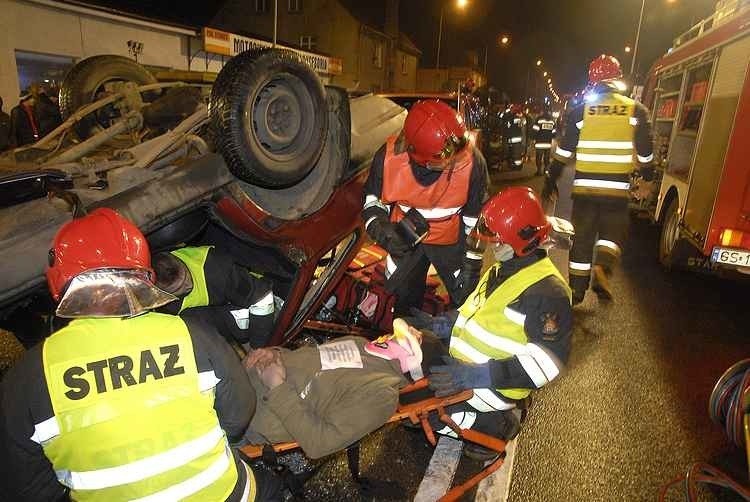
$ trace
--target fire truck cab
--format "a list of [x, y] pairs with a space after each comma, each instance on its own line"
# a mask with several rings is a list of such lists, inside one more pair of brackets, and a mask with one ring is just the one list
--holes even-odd
[[715, 13], [675, 40], [672, 49], [655, 63], [650, 72], [644, 94], [644, 103], [652, 110], [655, 141], [655, 164], [662, 179], [658, 195], [649, 208], [655, 220], [662, 225], [658, 257], [665, 267], [679, 266], [711, 272], [732, 270], [750, 274], [750, 80], [747, 73], [750, 56], [750, 0], [725, 0], [717, 2]]

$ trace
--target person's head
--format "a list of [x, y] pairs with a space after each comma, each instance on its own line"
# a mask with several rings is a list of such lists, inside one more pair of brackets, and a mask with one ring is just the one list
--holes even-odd
[[621, 79], [623, 75], [620, 63], [615, 57], [603, 54], [602, 54], [590, 63], [588, 73], [589, 86], [594, 86], [600, 83], [606, 83]]
[[149, 247], [145, 237], [134, 224], [110, 208], [98, 208], [82, 218], [75, 219], [63, 225], [56, 234], [50, 251], [46, 276], [51, 295], [58, 304], [57, 315], [63, 317], [127, 317], [137, 315], [170, 302], [176, 298], [157, 288], [153, 282], [154, 272], [151, 266]]
[[165, 291], [178, 297], [184, 296], [192, 290], [193, 286], [192, 277], [186, 265], [171, 253], [167, 252], [160, 252], [152, 257], [152, 264], [155, 274], [155, 282], [157, 287]]
[[503, 190], [487, 201], [483, 207], [473, 237], [491, 248], [497, 261], [506, 261], [515, 257], [523, 257], [535, 251], [548, 237], [551, 227], [538, 198], [534, 191], [528, 187], [511, 187]]
[[20, 97], [19, 102], [22, 106], [29, 107], [33, 107], [35, 103], [35, 98], [32, 94], [27, 91], [27, 92], [22, 93]]
[[457, 111], [445, 103], [437, 100], [426, 100], [415, 103], [410, 110], [404, 123], [403, 134], [406, 145], [406, 149], [411, 160], [417, 164], [435, 170], [440, 171], [450, 168], [457, 154], [467, 146], [469, 135], [462, 118]]

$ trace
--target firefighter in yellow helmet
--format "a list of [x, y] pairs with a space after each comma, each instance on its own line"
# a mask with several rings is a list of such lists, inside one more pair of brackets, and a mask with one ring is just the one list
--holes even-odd
[[280, 482], [265, 472], [255, 472], [230, 449], [230, 443], [240, 439], [255, 410], [255, 394], [236, 355], [211, 327], [189, 319], [150, 311], [176, 299], [155, 286], [147, 241], [137, 227], [111, 209], [101, 208], [84, 217], [67, 223], [58, 231], [50, 251], [47, 278], [58, 316], [74, 320], [28, 352], [3, 380], [0, 425], [6, 472], [0, 473], [4, 484], [10, 484], [10, 500], [220, 500], [276, 500]]
[[633, 171], [640, 177], [636, 198], [647, 198], [653, 186], [653, 143], [648, 111], [643, 105], [622, 94], [622, 73], [619, 62], [614, 57], [603, 55], [592, 61], [589, 70], [589, 86], [582, 103], [568, 113], [563, 135], [554, 153], [554, 159], [548, 171], [543, 197], [548, 200], [555, 199], [557, 192], [557, 181], [565, 164], [575, 161], [576, 170], [572, 193], [573, 199], [572, 222], [576, 230], [576, 237], [570, 253], [569, 280], [573, 293], [573, 305], [582, 302], [593, 277], [592, 288], [601, 300], [611, 300], [613, 295], [608, 281], [613, 269], [620, 259], [629, 224], [628, 206], [631, 187], [630, 181]]

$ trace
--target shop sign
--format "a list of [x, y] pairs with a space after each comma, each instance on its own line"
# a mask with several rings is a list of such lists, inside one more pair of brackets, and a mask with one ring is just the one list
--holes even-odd
[[[238, 35], [211, 28], [203, 28], [203, 34], [204, 52], [223, 55], [230, 57], [251, 49], [270, 48], [274, 45], [267, 41]], [[284, 46], [276, 45], [297, 53], [305, 63], [318, 73], [329, 75], [340, 75], [343, 70], [341, 58], [329, 57]]]

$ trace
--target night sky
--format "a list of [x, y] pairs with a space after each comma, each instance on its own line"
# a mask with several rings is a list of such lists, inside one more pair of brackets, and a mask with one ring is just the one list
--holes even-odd
[[[542, 85], [541, 76], [534, 65], [538, 57], [544, 61], [544, 68], [551, 72], [554, 84], [559, 93], [573, 92], [585, 85], [587, 63], [600, 53], [609, 53], [619, 58], [627, 72], [630, 67], [630, 56], [624, 53], [625, 44], [633, 46], [641, 0], [468, 0], [468, 7], [462, 10], [456, 8], [456, 0], [401, 0], [400, 22], [402, 31], [408, 35], [423, 52], [421, 66], [430, 67], [435, 65], [440, 10], [441, 4], [445, 10], [441, 65], [467, 65], [467, 51], [478, 51], [480, 68], [483, 64], [485, 47], [488, 47], [488, 71], [490, 83], [515, 98], [521, 98], [527, 86]], [[673, 39], [713, 11], [715, 0], [647, 0], [638, 58], [639, 74], [646, 73], [654, 60], [669, 48]], [[92, 2], [149, 16], [200, 26], [207, 24], [222, 3], [215, 1], [96, 0]], [[353, 3], [366, 20], [382, 18], [384, 1], [376, 0], [344, 0]], [[496, 41], [502, 33], [512, 36], [510, 46], [501, 49]]]
[[[601, 53], [609, 53], [619, 58], [628, 72], [630, 67], [630, 56], [625, 54], [624, 46], [634, 44], [641, 0], [469, 0], [469, 7], [463, 11], [455, 8], [455, 0], [402, 0], [401, 27], [423, 51], [422, 66], [433, 66], [435, 62], [440, 5], [445, 5], [445, 19], [441, 57], [441, 67], [448, 63], [461, 64], [466, 60], [465, 51], [471, 50], [479, 51], [480, 67], [483, 63], [484, 48], [489, 46], [488, 69], [490, 83], [518, 98], [523, 94], [529, 72], [530, 86], [533, 86], [536, 59], [542, 58], [545, 69], [550, 70], [557, 92], [572, 92], [585, 85], [588, 62]], [[712, 12], [715, 2], [711, 0], [647, 0], [637, 63], [641, 74], [646, 73], [653, 62], [671, 46], [672, 39]], [[508, 48], [502, 50], [497, 43], [499, 34], [509, 34], [513, 40]]]

